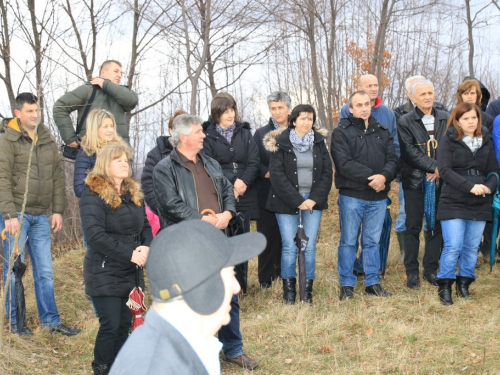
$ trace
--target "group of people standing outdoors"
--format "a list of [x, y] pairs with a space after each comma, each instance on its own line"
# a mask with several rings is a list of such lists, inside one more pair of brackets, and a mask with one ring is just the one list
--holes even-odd
[[[469, 297], [469, 285], [474, 281], [478, 250], [487, 222], [491, 222], [491, 204], [500, 172], [494, 147], [500, 148], [500, 127], [494, 125], [494, 117], [481, 111], [481, 86], [474, 78], [463, 81], [457, 91], [457, 105], [450, 113], [435, 100], [433, 83], [418, 75], [406, 80], [407, 103], [393, 111], [382, 103], [376, 76], [364, 75], [359, 78], [356, 90], [342, 109], [339, 122], [327, 144], [328, 132], [317, 125], [315, 108], [305, 103], [292, 107], [290, 95], [279, 90], [266, 97], [271, 115], [268, 124], [252, 132], [250, 124], [241, 120], [235, 99], [229, 93], [218, 93], [212, 100], [208, 120], [177, 110], [169, 124], [169, 135], [161, 135], [147, 157], [140, 184], [132, 175], [126, 116], [137, 104], [137, 95], [121, 84], [121, 63], [110, 59], [101, 66], [100, 76], [60, 98], [54, 105], [54, 119], [67, 146], [77, 148], [73, 188], [80, 201], [82, 229], [86, 250], [84, 265], [85, 290], [100, 321], [92, 365], [95, 374], [107, 374], [130, 332], [132, 314], [125, 304], [134, 285], [144, 287], [144, 271], [153, 235], [160, 229], [190, 220], [202, 220], [224, 231], [238, 219], [244, 232], [250, 232], [250, 220], [257, 220], [257, 230], [267, 238], [267, 246], [258, 258], [258, 277], [261, 289], [268, 289], [276, 279], [282, 278], [284, 304], [295, 304], [297, 297], [297, 247], [294, 238], [300, 224], [309, 240], [305, 249], [305, 289], [301, 302], [312, 305], [317, 235], [333, 182], [339, 191], [338, 201], [340, 230], [338, 261], [341, 300], [353, 299], [357, 278], [364, 275], [365, 293], [382, 297], [392, 295], [380, 285], [380, 240], [392, 180], [398, 181], [400, 209], [395, 229], [410, 289], [420, 288], [419, 235], [425, 224], [425, 251], [423, 261], [423, 279], [438, 287], [440, 301], [452, 305], [452, 286], [455, 281], [457, 297]], [[26, 243], [31, 256], [41, 324], [53, 330], [72, 336], [80, 331], [61, 324], [55, 303], [50, 254], [50, 229], [60, 231], [65, 203], [65, 184], [57, 148], [43, 124], [38, 125], [37, 98], [26, 92], [16, 98], [15, 118], [3, 121], [0, 132], [0, 230], [5, 228], [12, 238], [3, 242], [5, 260], [10, 257], [14, 234], [21, 229], [21, 244]], [[231, 296], [230, 322], [217, 332], [226, 360], [248, 370], [259, 365], [243, 351], [238, 295]], [[424, 181], [434, 182], [436, 218], [434, 229], [424, 219]], [[17, 330], [14, 290], [6, 305], [13, 331], [21, 335], [32, 334], [25, 324]], [[75, 109], [83, 125], [77, 135], [69, 116]], [[18, 219], [26, 190], [28, 194], [24, 220], [20, 229]], [[34, 150], [29, 176], [26, 169], [31, 146]], [[53, 214], [51, 226], [45, 213], [50, 206]], [[4, 281], [9, 270], [4, 261]]]

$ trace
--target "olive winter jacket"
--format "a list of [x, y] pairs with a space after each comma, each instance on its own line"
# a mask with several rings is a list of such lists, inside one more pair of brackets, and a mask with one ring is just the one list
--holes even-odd
[[[26, 209], [25, 213], [33, 215], [44, 215], [52, 204], [52, 212], [62, 214], [66, 206], [65, 181], [58, 148], [47, 128], [41, 124], [38, 127], [35, 147], [31, 163]], [[0, 210], [5, 220], [16, 217], [21, 210], [25, 191], [28, 161], [33, 140], [23, 128], [19, 126], [17, 119], [4, 119], [0, 125]]]

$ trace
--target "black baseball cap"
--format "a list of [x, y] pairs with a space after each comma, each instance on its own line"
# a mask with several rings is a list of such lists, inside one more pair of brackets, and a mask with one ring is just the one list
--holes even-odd
[[266, 239], [261, 233], [252, 232], [232, 237], [226, 237], [223, 231], [208, 223], [201, 220], [189, 220], [167, 227], [158, 233], [151, 244], [146, 265], [151, 294], [159, 300], [166, 301], [177, 296], [181, 296], [191, 309], [200, 314], [205, 315], [211, 314], [218, 310], [222, 304], [225, 293], [224, 286], [220, 273], [223, 268], [239, 264], [257, 256], [263, 251], [266, 245]]

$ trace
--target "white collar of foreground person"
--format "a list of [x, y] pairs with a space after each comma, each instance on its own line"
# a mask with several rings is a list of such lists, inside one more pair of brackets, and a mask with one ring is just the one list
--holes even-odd
[[153, 309], [164, 319], [169, 323], [186, 339], [198, 356], [210, 375], [220, 374], [220, 368], [219, 353], [222, 348], [222, 343], [214, 336], [220, 328], [221, 325], [216, 316], [203, 316], [195, 312], [180, 298], [166, 303], [153, 302]]
[[[123, 368], [125, 361], [131, 361], [130, 354], [143, 352], [152, 345], [158, 349], [162, 349], [161, 342], [177, 350], [182, 343], [179, 337], [172, 338], [165, 334], [166, 330], [161, 328], [162, 324], [152, 313], [156, 313], [178, 331], [190, 345], [211, 375], [220, 373], [219, 354], [222, 345], [214, 336], [222, 326], [230, 323], [231, 300], [234, 294], [238, 293], [240, 288], [234, 274], [234, 266], [257, 256], [263, 251], [266, 245], [266, 239], [261, 233], [253, 232], [227, 238], [224, 233], [211, 224], [201, 220], [190, 220], [169, 226], [158, 233], [151, 244], [146, 266], [153, 303], [153, 311], [147, 314], [153, 318], [146, 317], [147, 332], [138, 327], [137, 334], [130, 337], [121, 350], [113, 366]], [[155, 358], [156, 370], [160, 371], [162, 365], [168, 366], [168, 358], [163, 359]], [[185, 358], [190, 355], [183, 352], [182, 360], [196, 361], [196, 358]], [[156, 334], [143, 335], [153, 329]]]

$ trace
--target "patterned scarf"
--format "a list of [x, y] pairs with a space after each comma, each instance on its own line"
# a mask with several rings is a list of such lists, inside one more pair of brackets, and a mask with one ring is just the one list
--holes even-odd
[[289, 139], [293, 146], [296, 150], [302, 153], [308, 151], [308, 150], [313, 148], [314, 138], [314, 132], [312, 128], [302, 139], [296, 132], [295, 129], [291, 129]]
[[271, 120], [273, 125], [276, 130], [279, 129], [281, 129], [281, 126], [277, 123], [276, 122], [271, 116]]
[[221, 125], [217, 124], [216, 123], [216, 127], [215, 127], [218, 133], [226, 139], [229, 144], [231, 144], [231, 142], [235, 128], [236, 124], [234, 122], [232, 125], [225, 129], [219, 126]]
[[478, 149], [482, 146], [482, 137], [475, 137], [471, 138], [471, 137], [465, 134], [464, 135], [462, 139], [462, 140], [465, 144], [470, 149], [473, 154], [475, 154]]

